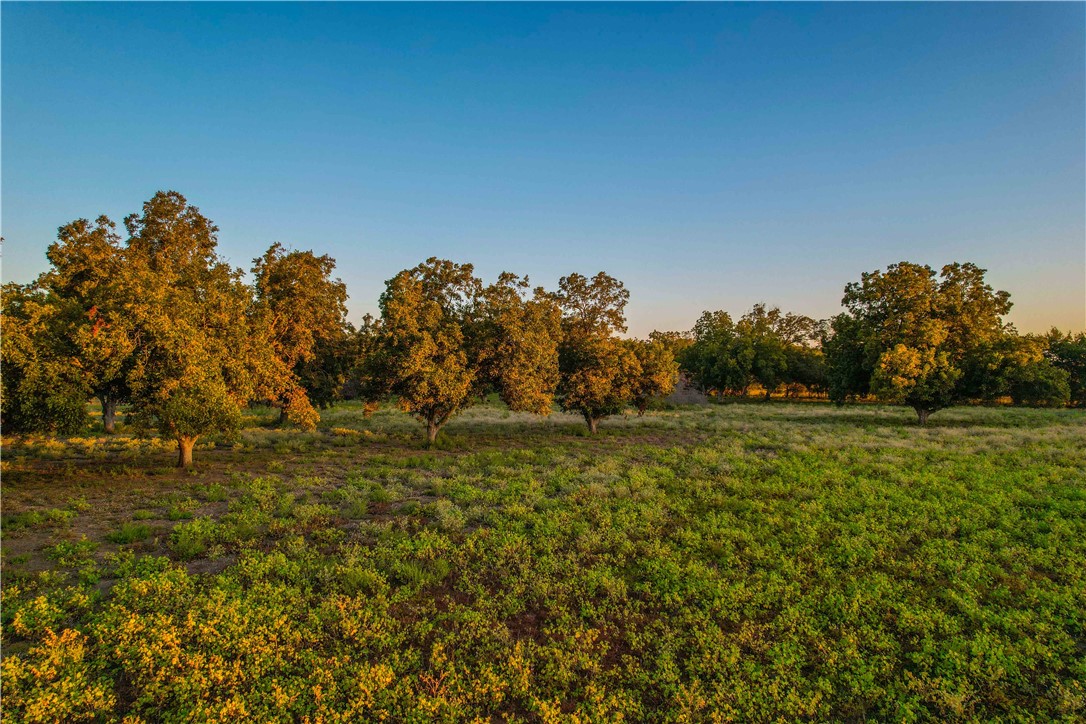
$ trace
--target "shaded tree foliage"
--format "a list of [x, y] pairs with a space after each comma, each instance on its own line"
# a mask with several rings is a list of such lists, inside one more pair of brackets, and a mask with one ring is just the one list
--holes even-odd
[[71, 359], [58, 352], [65, 344], [57, 337], [59, 308], [48, 300], [46, 293], [35, 285], [22, 285], [11, 283], [3, 285], [2, 334], [0, 338], [0, 352], [3, 370], [0, 412], [4, 432], [73, 434], [84, 428], [88, 422], [86, 403], [89, 393], [84, 375]]
[[1047, 334], [1048, 348], [1045, 356], [1058, 368], [1065, 371], [1068, 375], [1069, 396], [1071, 404], [1077, 407], [1086, 407], [1086, 332], [1081, 332], [1075, 335], [1069, 332], [1064, 334], [1054, 328]]
[[634, 340], [625, 341], [637, 361], [638, 370], [631, 384], [631, 401], [637, 409], [640, 417], [647, 410], [652, 400], [669, 395], [674, 391], [678, 376], [678, 364], [668, 344], [655, 340]]
[[691, 333], [694, 342], [681, 353], [682, 368], [698, 386], [706, 392], [745, 395], [752, 384], [756, 383], [763, 388], [766, 400], [783, 385], [801, 385], [810, 389], [820, 389], [826, 385], [821, 353], [814, 345], [819, 338], [819, 323], [808, 317], [785, 312], [759, 303], [736, 323], [725, 311], [705, 312], [696, 323]]

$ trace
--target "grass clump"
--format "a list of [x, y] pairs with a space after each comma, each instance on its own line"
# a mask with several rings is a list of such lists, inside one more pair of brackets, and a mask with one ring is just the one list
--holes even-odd
[[124, 523], [119, 529], [107, 535], [106, 538], [110, 542], [118, 544], [128, 544], [144, 540], [150, 537], [152, 530], [150, 525], [138, 523]]

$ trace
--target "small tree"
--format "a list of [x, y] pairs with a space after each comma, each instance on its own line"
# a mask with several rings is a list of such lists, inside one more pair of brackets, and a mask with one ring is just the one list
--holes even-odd
[[472, 319], [481, 285], [474, 276], [472, 266], [431, 258], [413, 269], [402, 271], [386, 283], [386, 289], [380, 299], [381, 319], [371, 332], [363, 367], [363, 386], [372, 401], [394, 393], [402, 410], [416, 417], [426, 425], [428, 443], [433, 444], [441, 428], [467, 404], [478, 372], [470, 362], [465, 343], [464, 326]]
[[665, 397], [673, 392], [678, 378], [678, 365], [669, 347], [661, 341], [628, 340], [626, 344], [637, 360], [639, 372], [633, 380], [631, 387], [631, 397], [639, 416], [643, 416], [653, 398]]
[[946, 265], [938, 276], [930, 267], [901, 262], [881, 271], [863, 274], [861, 281], [847, 285], [843, 302], [848, 312], [835, 318], [826, 348], [827, 358], [834, 368], [830, 373], [832, 393], [837, 401], [868, 391], [887, 402], [906, 404], [916, 411], [920, 424], [925, 424], [930, 414], [968, 398], [969, 386], [963, 372], [976, 354], [994, 344], [1007, 332], [1001, 320], [1011, 306], [1007, 292], [996, 292], [984, 282], [984, 270], [970, 264]]
[[640, 373], [639, 362], [628, 346], [621, 343], [614, 335], [625, 330], [624, 309], [630, 295], [621, 282], [601, 271], [590, 280], [577, 273], [562, 278], [555, 298], [562, 311], [562, 340], [559, 350], [559, 378], [558, 399], [563, 410], [580, 412], [593, 435], [601, 419], [619, 412], [632, 397], [634, 381]]
[[620, 413], [633, 397], [635, 384], [641, 373], [637, 358], [630, 347], [617, 338], [594, 335], [566, 347], [562, 359], [562, 380], [560, 388], [560, 403], [564, 411], [581, 413], [592, 435], [598, 433], [598, 423], [607, 417]]

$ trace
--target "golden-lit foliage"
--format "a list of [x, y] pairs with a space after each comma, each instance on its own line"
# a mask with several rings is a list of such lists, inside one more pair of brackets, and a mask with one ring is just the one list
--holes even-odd
[[47, 255], [52, 266], [38, 281], [59, 310], [60, 323], [55, 330], [61, 342], [56, 353], [81, 371], [86, 386], [102, 403], [105, 432], [113, 432], [117, 405], [128, 398], [127, 377], [136, 348], [136, 341], [130, 318], [125, 309], [129, 276], [124, 254], [113, 221], [102, 215], [92, 225], [83, 218], [59, 228], [57, 241], [48, 248]]
[[528, 298], [529, 281], [504, 272], [495, 283], [482, 290], [472, 333], [471, 345], [479, 368], [477, 380], [482, 386], [481, 393], [493, 388], [511, 410], [549, 415], [558, 381], [558, 348], [561, 337], [561, 312], [551, 295], [537, 287]]
[[388, 282], [380, 301], [381, 318], [367, 347], [364, 373], [371, 398], [395, 394], [402, 410], [415, 416], [427, 425], [428, 441], [433, 441], [441, 427], [467, 403], [477, 371], [470, 365], [465, 343], [464, 328], [480, 286], [471, 266], [432, 258], [415, 268], [401, 272]]
[[305, 429], [314, 429], [319, 416], [312, 406], [305, 383], [309, 382], [323, 402], [334, 398], [337, 387], [343, 384], [345, 375], [331, 371], [332, 380], [315, 382], [332, 367], [345, 368], [329, 358], [328, 352], [346, 354], [345, 343], [351, 331], [346, 321], [346, 287], [340, 280], [331, 278], [336, 261], [327, 255], [317, 256], [313, 251], [287, 251], [280, 243], [274, 243], [264, 255], [253, 260], [254, 289], [258, 322], [267, 329], [274, 352], [294, 380], [292, 384], [284, 385], [282, 396], [271, 401], [283, 410], [285, 418]]
[[583, 416], [591, 432], [596, 433], [599, 420], [619, 412], [634, 394], [634, 386], [640, 371], [638, 360], [630, 348], [614, 335], [626, 330], [624, 310], [630, 294], [620, 281], [600, 271], [592, 280], [576, 273], [562, 278], [555, 297], [562, 310], [562, 342], [559, 349], [559, 363], [560, 377], [558, 399], [563, 410], [578, 412]]
[[216, 257], [216, 227], [176, 192], [160, 192], [144, 205], [143, 214], [125, 219], [130, 235], [127, 253], [131, 293], [126, 304], [140, 343], [129, 379], [134, 420], [179, 440], [179, 465], [191, 464], [191, 446], [200, 435], [235, 428], [240, 410], [250, 400], [276, 396], [291, 383], [290, 372], [274, 354], [269, 330], [254, 313], [251, 289], [241, 281], [241, 272]]

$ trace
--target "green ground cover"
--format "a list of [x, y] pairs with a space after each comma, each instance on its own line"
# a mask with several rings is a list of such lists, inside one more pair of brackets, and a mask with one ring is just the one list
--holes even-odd
[[906, 409], [775, 403], [688, 408], [608, 420], [594, 439], [574, 417], [531, 418], [492, 406], [473, 409], [450, 424], [437, 449], [424, 449], [418, 424], [389, 408], [366, 419], [354, 405], [336, 407], [315, 433], [270, 429], [259, 411], [239, 436], [198, 446], [194, 473], [173, 470], [172, 444], [127, 436], [5, 439], [3, 466], [2, 718], [6, 721], [508, 721], [1083, 720], [1086, 716], [1086, 416], [1080, 411], [961, 407], [940, 413], [921, 429]]

